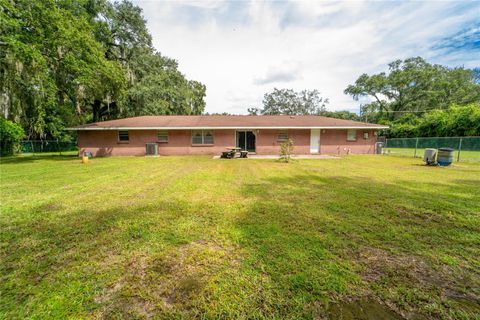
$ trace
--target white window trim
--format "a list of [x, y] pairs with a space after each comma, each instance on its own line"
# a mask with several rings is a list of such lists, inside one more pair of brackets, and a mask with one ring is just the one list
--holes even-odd
[[[129, 131], [127, 130], [118, 130], [117, 135], [117, 141], [120, 143], [128, 143], [130, 140], [129, 135]], [[122, 132], [126, 132], [127, 134], [128, 140], [121, 140], [120, 137], [120, 133]]]
[[[278, 142], [283, 142], [288, 140], [289, 138], [289, 134], [287, 130], [282, 130], [277, 132], [276, 137]], [[286, 135], [286, 138], [280, 138], [281, 135]]]
[[[214, 131], [212, 130], [192, 130], [191, 133], [191, 144], [195, 146], [200, 146], [204, 145], [209, 146], [214, 145], [215, 138], [214, 137]], [[201, 132], [201, 138], [202, 142], [200, 143], [194, 143], [193, 139], [194, 135], [195, 132]], [[212, 142], [210, 143], [205, 143], [205, 136], [207, 132], [211, 132], [212, 138]]]
[[[169, 139], [169, 132], [166, 130], [161, 130], [157, 131], [157, 142], [162, 143], [168, 143]], [[160, 140], [162, 139], [158, 138], [162, 136], [167, 138], [164, 140]]]
[[[357, 141], [357, 130], [355, 129], [348, 129], [347, 132], [347, 141], [351, 141], [352, 142]], [[354, 137], [352, 140], [350, 137], [350, 133], [352, 132], [354, 133]]]

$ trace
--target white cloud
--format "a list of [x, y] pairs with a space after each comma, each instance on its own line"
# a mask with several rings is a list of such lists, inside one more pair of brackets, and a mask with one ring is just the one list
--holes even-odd
[[215, 9], [219, 8], [223, 5], [223, 1], [213, 0], [199, 0], [195, 1], [189, 0], [191, 1], [184, 1], [182, 4], [189, 6], [200, 8], [211, 9]]
[[258, 77], [254, 79], [253, 83], [257, 85], [276, 84], [282, 84], [291, 82], [302, 78], [300, 66], [299, 62], [284, 62], [283, 64], [268, 67], [264, 75]]
[[156, 48], [163, 54], [178, 59], [180, 70], [190, 78], [203, 82], [207, 87], [207, 112], [245, 113], [248, 106], [260, 106], [263, 94], [272, 90], [276, 86], [296, 89], [318, 89], [326, 97], [331, 98], [329, 108], [333, 110], [358, 108], [358, 102], [343, 94], [343, 90], [361, 74], [376, 72], [386, 69], [386, 64], [394, 59], [420, 55], [437, 63], [447, 63], [451, 65], [480, 65], [480, 58], [463, 54], [442, 55], [432, 49], [436, 41], [455, 33], [480, 14], [480, 4], [447, 2], [410, 2], [406, 3], [390, 2], [320, 2], [316, 1], [284, 2], [222, 2], [216, 1], [176, 2], [135, 1], [143, 8]]

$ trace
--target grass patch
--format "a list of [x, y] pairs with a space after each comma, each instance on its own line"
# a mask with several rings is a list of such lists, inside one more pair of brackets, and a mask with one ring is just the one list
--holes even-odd
[[339, 318], [364, 312], [363, 317], [447, 319], [477, 319], [480, 315], [480, 192], [480, 167], [478, 163], [461, 163], [445, 168], [422, 166], [420, 159], [380, 156], [352, 156], [340, 159], [306, 159], [287, 164], [272, 160], [216, 161], [206, 157], [96, 158], [84, 166], [78, 158], [65, 156], [2, 158], [1, 171], [0, 257], [0, 318], [291, 318]]
[[[418, 148], [415, 154], [415, 148], [393, 148], [389, 147], [384, 149], [385, 154], [394, 155], [405, 156], [423, 158], [424, 153], [426, 148]], [[459, 158], [459, 153], [457, 149], [455, 149], [454, 154], [454, 161], [456, 162], [460, 160], [459, 162], [480, 162], [480, 151], [462, 150], [461, 149]]]

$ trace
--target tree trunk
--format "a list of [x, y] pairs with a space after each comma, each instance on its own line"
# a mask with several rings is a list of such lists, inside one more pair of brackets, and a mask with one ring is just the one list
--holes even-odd
[[96, 99], [93, 104], [92, 107], [93, 122], [97, 122], [100, 121], [101, 105], [101, 101]]

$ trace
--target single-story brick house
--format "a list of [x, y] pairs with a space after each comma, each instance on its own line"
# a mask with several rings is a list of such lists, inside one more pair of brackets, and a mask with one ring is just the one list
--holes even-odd
[[312, 115], [300, 116], [277, 115], [273, 116], [213, 115], [202, 115], [200, 116], [143, 116], [93, 123], [70, 128], [78, 132], [78, 143], [80, 154], [90, 152], [95, 156], [137, 156], [146, 155], [146, 143], [157, 143], [159, 155], [179, 155], [220, 154], [229, 147], [238, 147], [253, 153], [266, 155], [279, 153], [281, 143], [290, 137], [294, 142], [296, 154], [341, 154], [345, 153], [362, 154], [375, 153], [377, 130], [388, 128], [386, 126]]

